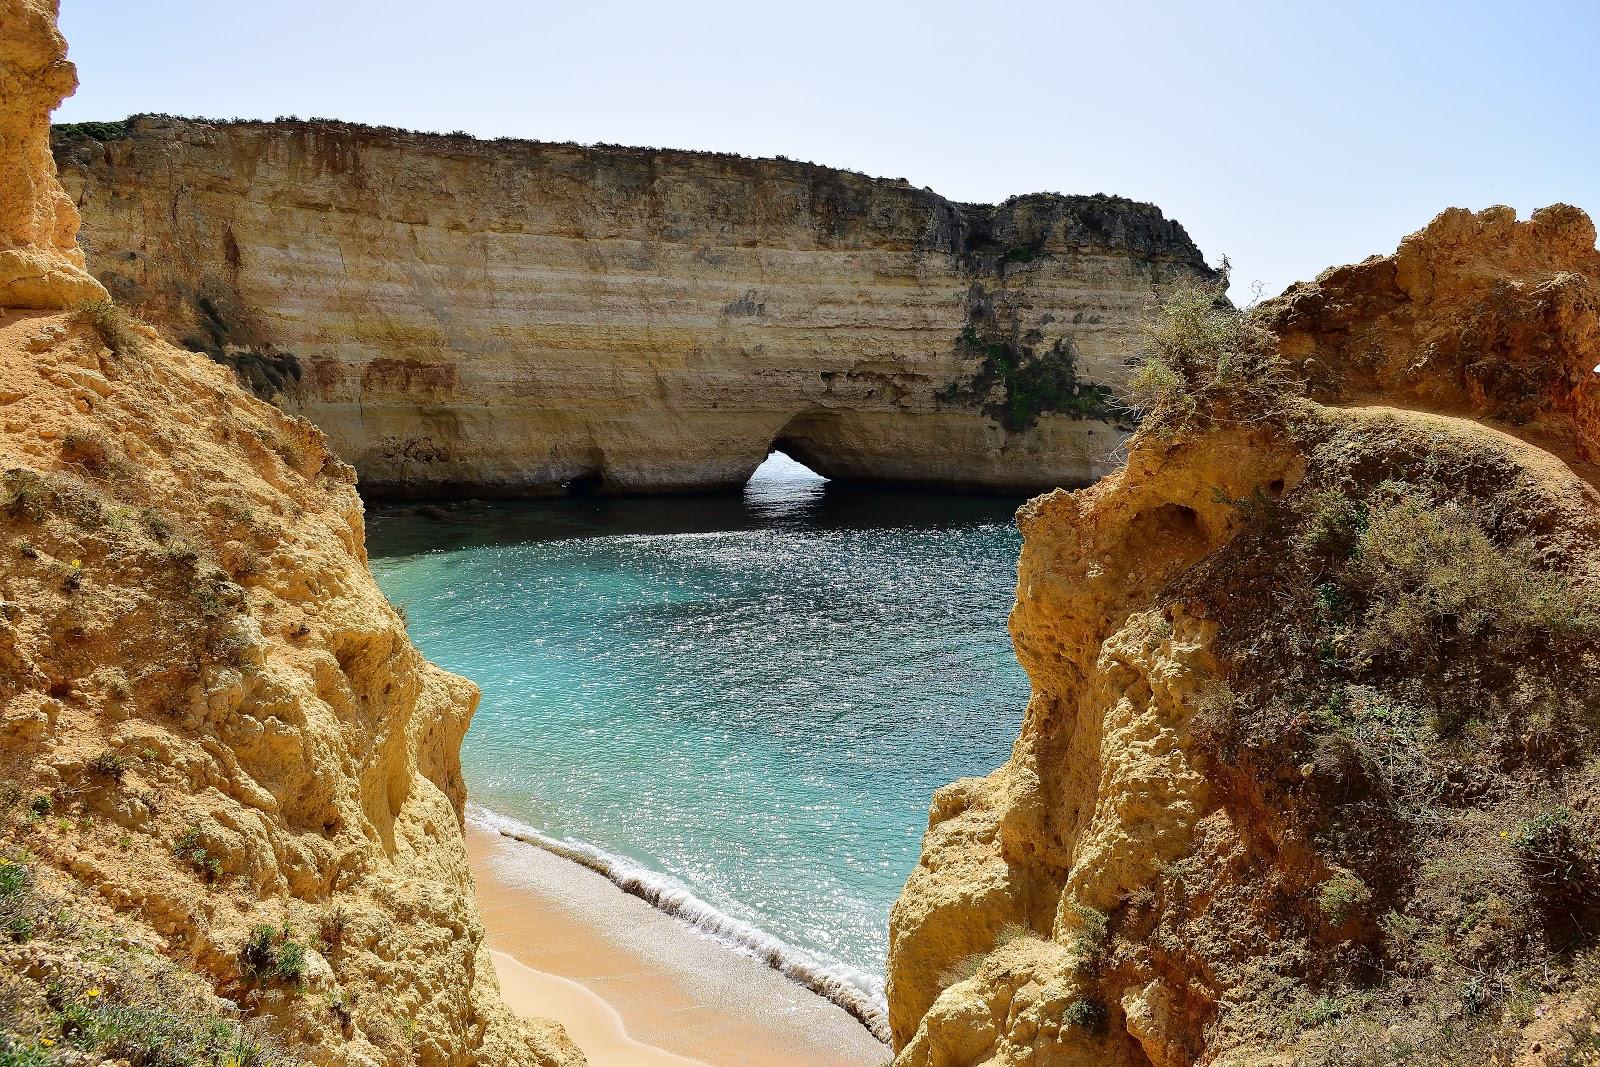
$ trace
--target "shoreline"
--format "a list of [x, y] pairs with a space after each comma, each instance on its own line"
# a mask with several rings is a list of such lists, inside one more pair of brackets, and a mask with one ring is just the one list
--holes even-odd
[[519, 1014], [549, 1017], [563, 1023], [595, 1067], [825, 1067], [879, 1067], [891, 1054], [853, 1015], [756, 959], [692, 929], [582, 864], [469, 821], [465, 831], [480, 910], [506, 1002]]

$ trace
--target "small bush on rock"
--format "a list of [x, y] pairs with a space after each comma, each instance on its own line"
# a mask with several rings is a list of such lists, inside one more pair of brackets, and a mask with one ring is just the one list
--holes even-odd
[[277, 927], [271, 924], [260, 924], [252, 930], [239, 954], [241, 972], [248, 981], [257, 984], [281, 982], [293, 985], [303, 981], [306, 967], [306, 947], [292, 939], [292, 929], [287, 926]]
[[76, 313], [78, 319], [91, 327], [105, 346], [115, 354], [120, 356], [138, 353], [143, 348], [144, 340], [135, 328], [133, 318], [111, 299], [101, 299], [80, 305]]
[[1304, 390], [1279, 355], [1275, 336], [1252, 316], [1233, 309], [1219, 286], [1185, 285], [1174, 289], [1158, 308], [1148, 329], [1144, 351], [1137, 357], [1126, 393], [1127, 404], [1142, 416], [1142, 429], [1162, 435], [1209, 424], [1240, 425], [1267, 422], [1285, 415], [1290, 401]]

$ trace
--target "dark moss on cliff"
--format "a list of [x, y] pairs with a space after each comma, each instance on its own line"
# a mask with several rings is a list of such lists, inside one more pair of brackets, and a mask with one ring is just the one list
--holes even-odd
[[958, 339], [958, 349], [978, 362], [971, 375], [948, 385], [937, 395], [941, 404], [982, 403], [984, 411], [1012, 433], [1028, 430], [1046, 412], [1123, 424], [1128, 416], [1109, 387], [1079, 379], [1070, 343], [1063, 338], [1041, 353], [1029, 345], [1006, 340], [985, 340], [970, 322]]
[[201, 293], [193, 299], [196, 327], [179, 341], [185, 347], [205, 354], [215, 361], [230, 368], [243, 386], [262, 399], [271, 401], [280, 396], [292, 394], [303, 376], [299, 359], [292, 353], [276, 351], [269, 345], [260, 344], [253, 331], [244, 325], [242, 316], [230, 308], [230, 302]]

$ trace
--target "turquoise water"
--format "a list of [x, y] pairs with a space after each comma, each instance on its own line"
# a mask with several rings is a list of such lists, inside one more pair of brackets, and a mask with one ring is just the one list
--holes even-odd
[[931, 793], [957, 777], [988, 772], [1008, 756], [1028, 690], [1005, 631], [1020, 540], [1011, 517], [1017, 501], [952, 495], [842, 491], [777, 455], [739, 497], [583, 499], [457, 506], [441, 517], [376, 512], [368, 520], [373, 570], [388, 597], [408, 610], [411, 636], [431, 659], [480, 683], [484, 699], [462, 751], [469, 796], [482, 808], [661, 880], [723, 914], [809, 954], [874, 994], [881, 991], [888, 909], [916, 860]]

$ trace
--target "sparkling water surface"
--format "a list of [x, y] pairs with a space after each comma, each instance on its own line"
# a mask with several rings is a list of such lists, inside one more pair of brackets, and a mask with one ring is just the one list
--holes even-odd
[[719, 910], [881, 984], [888, 911], [916, 860], [932, 791], [956, 778], [990, 771], [1008, 756], [1028, 690], [1005, 633], [1020, 540], [1011, 517], [1018, 500], [928, 493], [873, 493], [834, 487], [781, 455], [773, 456], [741, 496], [622, 499], [584, 498], [455, 506], [435, 517], [377, 510], [369, 518], [369, 548], [379, 585], [409, 615], [411, 636], [431, 659], [478, 682], [484, 697], [461, 753], [471, 801], [557, 839], [575, 840], [674, 878]]

